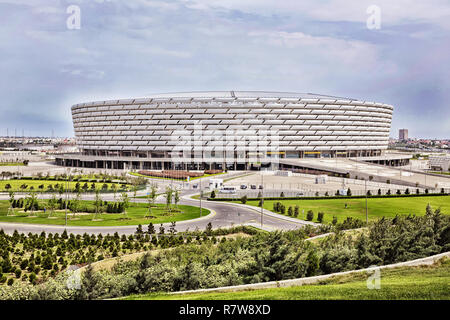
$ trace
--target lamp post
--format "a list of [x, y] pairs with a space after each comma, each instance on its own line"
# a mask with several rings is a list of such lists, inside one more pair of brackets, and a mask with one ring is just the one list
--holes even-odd
[[364, 182], [365, 180], [365, 191], [366, 205], [366, 209], [365, 207], [366, 213], [366, 225], [368, 222], [368, 206], [367, 191], [367, 181], [365, 178]]
[[263, 178], [262, 165], [261, 168], [261, 185], [262, 189], [261, 194], [261, 229], [263, 226], [263, 213], [264, 197], [264, 191]]

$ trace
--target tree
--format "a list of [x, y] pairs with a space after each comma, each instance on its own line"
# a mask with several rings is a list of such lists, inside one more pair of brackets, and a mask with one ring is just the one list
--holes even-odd
[[113, 185], [112, 183], [112, 188], [114, 196], [114, 201], [116, 198], [117, 189], [117, 185], [115, 182]]
[[335, 225], [337, 224], [337, 217], [335, 216], [333, 216], [332, 224]]
[[206, 227], [205, 232], [207, 236], [210, 236], [212, 233], [212, 224], [213, 223], [209, 222]]
[[176, 189], [174, 192], [174, 197], [175, 207], [178, 208], [178, 204], [180, 200], [180, 195], [179, 190]]
[[294, 217], [296, 217], [296, 219], [299, 215], [299, 207], [297, 204], [294, 209]]
[[8, 210], [8, 215], [14, 213], [13, 206], [14, 200], [15, 202], [15, 197], [14, 197], [15, 195], [14, 191], [9, 191], [9, 202], [10, 206]]
[[215, 190], [213, 190], [210, 195], [211, 200], [212, 199], [216, 198], [216, 195]]
[[171, 224], [169, 228], [169, 233], [172, 235], [176, 233], [177, 232], [176, 227], [176, 222], [174, 221], [172, 222], [171, 223]]
[[241, 202], [242, 204], [246, 204], [247, 200], [248, 199], [246, 195], [245, 195], [241, 197]]
[[318, 212], [317, 220], [320, 224], [321, 223], [323, 222], [324, 214], [323, 212]]
[[286, 197], [285, 196], [284, 192], [281, 192], [280, 197], [282, 198]]
[[49, 217], [53, 215], [54, 211], [55, 210], [57, 206], [57, 201], [56, 196], [57, 195], [53, 194], [51, 199], [49, 199], [48, 204], [49, 212], [50, 210]]
[[306, 217], [306, 218], [308, 221], [312, 221], [314, 217], [314, 214], [312, 210], [308, 210]]
[[7, 183], [4, 188], [7, 190], [11, 189], [11, 185], [8, 183]]
[[347, 196], [352, 196], [352, 193], [350, 188], [348, 188], [347, 192]]
[[293, 216], [293, 207], [291, 206], [289, 206], [288, 211], [288, 216]]
[[161, 235], [165, 233], [165, 229], [163, 225], [164, 224], [161, 224], [159, 230], [159, 234]]
[[264, 203], [263, 199], [260, 199], [258, 205], [258, 207], [263, 207], [263, 201]]
[[38, 206], [37, 203], [37, 199], [36, 195], [34, 191], [30, 191], [28, 194], [28, 196], [26, 199], [26, 207], [30, 209], [33, 215], [35, 208], [36, 210]]
[[381, 188], [380, 190], [379, 188], [377, 194], [380, 195], [382, 194]]
[[70, 202], [70, 209], [73, 213], [73, 218], [75, 218], [76, 214], [80, 210], [81, 204], [81, 193], [82, 192], [78, 191], [75, 198]]
[[149, 223], [148, 228], [148, 229], [147, 233], [151, 235], [155, 234], [156, 233], [155, 228], [153, 224], [154, 223]]
[[172, 201], [173, 191], [170, 186], [166, 187], [165, 197], [166, 199], [166, 209], [170, 212]]
[[135, 231], [136, 237], [137, 235], [140, 239], [141, 238], [144, 232], [143, 231], [142, 226], [143, 225], [139, 224], [136, 229], [136, 233]]
[[94, 199], [95, 214], [94, 219], [96, 219], [98, 214], [99, 213], [103, 202], [98, 189], [97, 191], [96, 189], [95, 200]]
[[123, 192], [121, 195], [121, 205], [123, 209], [124, 214], [126, 217], [127, 213], [126, 211], [129, 206], [129, 200], [128, 196], [126, 192]]

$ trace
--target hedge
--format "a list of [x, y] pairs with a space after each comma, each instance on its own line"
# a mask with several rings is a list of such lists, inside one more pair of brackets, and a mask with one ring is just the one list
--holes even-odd
[[[335, 199], [357, 199], [366, 198], [365, 195], [359, 195], [357, 196], [331, 196], [325, 197], [327, 196], [311, 197], [264, 197], [264, 200], [306, 200], [312, 200]], [[414, 197], [437, 196], [446, 196], [450, 195], [450, 193], [430, 193], [426, 194], [424, 193], [422, 194], [408, 194], [410, 195], [403, 194], [399, 195], [395, 194], [389, 195], [375, 195], [367, 196], [369, 198], [391, 198], [410, 197]], [[209, 198], [206, 200], [213, 201], [239, 201], [239, 199], [227, 198]], [[247, 201], [255, 201], [260, 200], [260, 198], [248, 198]]]

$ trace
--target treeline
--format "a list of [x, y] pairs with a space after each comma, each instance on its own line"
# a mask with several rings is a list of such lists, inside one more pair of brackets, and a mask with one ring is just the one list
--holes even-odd
[[214, 237], [205, 237], [204, 241], [179, 244], [171, 250], [160, 251], [156, 254], [147, 254], [137, 261], [119, 262], [109, 271], [95, 271], [89, 265], [82, 276], [80, 290], [69, 290], [66, 285], [67, 275], [61, 273], [51, 281], [32, 287], [28, 286], [26, 290], [18, 284], [5, 289], [0, 289], [0, 297], [7, 297], [34, 299], [99, 299], [151, 292], [165, 292], [273, 281], [311, 276], [364, 268], [374, 265], [383, 265], [420, 258], [448, 251], [450, 247], [450, 217], [440, 213], [439, 209], [434, 211], [428, 206], [426, 215], [420, 217], [414, 216], [399, 216], [392, 219], [382, 219], [369, 224], [368, 228], [358, 234], [349, 234], [339, 231], [317, 243], [303, 240], [307, 237], [305, 229], [285, 232], [258, 233], [251, 237], [223, 238], [214, 245]]

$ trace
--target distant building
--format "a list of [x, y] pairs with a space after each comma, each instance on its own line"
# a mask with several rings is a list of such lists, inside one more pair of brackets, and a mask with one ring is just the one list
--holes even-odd
[[450, 171], [450, 156], [446, 155], [447, 156], [430, 156], [429, 159], [431, 169], [437, 171]]
[[408, 140], [408, 129], [399, 129], [399, 140]]

